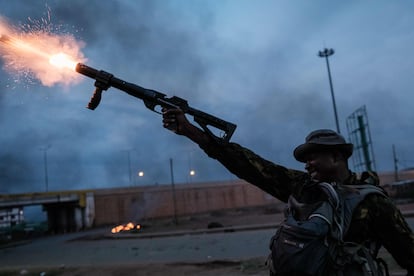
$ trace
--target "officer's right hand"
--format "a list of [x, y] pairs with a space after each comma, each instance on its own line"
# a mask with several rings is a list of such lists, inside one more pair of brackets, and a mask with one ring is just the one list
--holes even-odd
[[162, 108], [163, 124], [164, 128], [166, 128], [180, 135], [187, 135], [193, 125], [189, 122], [184, 113], [181, 109], [172, 109]]

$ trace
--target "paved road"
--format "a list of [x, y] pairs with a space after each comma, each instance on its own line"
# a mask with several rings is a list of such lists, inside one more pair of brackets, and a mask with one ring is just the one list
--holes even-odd
[[244, 231], [228, 233], [220, 233], [174, 236], [161, 238], [129, 239], [78, 240], [70, 241], [77, 235], [70, 235], [51, 237], [35, 240], [30, 243], [14, 247], [0, 249], [0, 266], [40, 266], [45, 265], [58, 266], [62, 265], [69, 266], [104, 264], [121, 264], [167, 262], [199, 262], [220, 259], [237, 259], [263, 256], [267, 255], [267, 244], [274, 230], [268, 229], [266, 230]]
[[[38, 239], [26, 244], [14, 247], [0, 249], [0, 267], [42, 266], [65, 266], [125, 264], [168, 262], [199, 262], [215, 260], [232, 259], [230, 260], [267, 256], [268, 252], [268, 243], [275, 230], [269, 229], [246, 231], [239, 231], [227, 233], [215, 233], [152, 238], [83, 240], [76, 239], [86, 234], [94, 235], [103, 229], [88, 232], [68, 234]], [[414, 229], [414, 218], [408, 218], [409, 225]]]

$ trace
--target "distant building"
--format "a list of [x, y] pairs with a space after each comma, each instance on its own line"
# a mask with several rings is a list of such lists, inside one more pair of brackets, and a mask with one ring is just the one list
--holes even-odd
[[24, 218], [23, 207], [14, 207], [16, 208], [0, 209], [0, 228], [6, 227], [10, 227], [18, 224], [24, 222]]

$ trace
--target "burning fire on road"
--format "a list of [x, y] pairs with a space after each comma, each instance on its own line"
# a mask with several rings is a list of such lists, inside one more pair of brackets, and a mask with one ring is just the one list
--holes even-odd
[[129, 223], [121, 225], [115, 226], [117, 227], [112, 228], [111, 233], [115, 234], [118, 233], [123, 232], [134, 233], [140, 230], [141, 230], [142, 226], [139, 224], [135, 224], [131, 222], [129, 222]]

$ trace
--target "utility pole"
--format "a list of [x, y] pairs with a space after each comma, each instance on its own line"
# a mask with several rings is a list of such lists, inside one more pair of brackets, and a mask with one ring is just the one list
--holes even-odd
[[398, 167], [398, 160], [396, 154], [395, 145], [392, 145], [393, 153], [394, 169], [394, 175], [396, 183], [398, 180], [399, 182]]
[[43, 151], [44, 168], [45, 182], [45, 191], [48, 192], [49, 181], [48, 180], [48, 167], [47, 152], [51, 147], [51, 145], [47, 145], [46, 147], [39, 149]]
[[318, 56], [326, 59], [327, 68], [329, 80], [331, 94], [333, 105], [334, 112], [337, 131], [339, 133], [340, 133], [340, 129], [339, 124], [337, 111], [334, 93], [331, 75], [328, 57], [334, 54], [334, 50], [325, 48], [324, 50], [318, 52]]
[[170, 166], [171, 182], [172, 190], [173, 206], [174, 216], [173, 220], [175, 225], [179, 224], [178, 223], [177, 216], [176, 197], [175, 186], [174, 180], [173, 167], [173, 160], [174, 159], [170, 158]]

